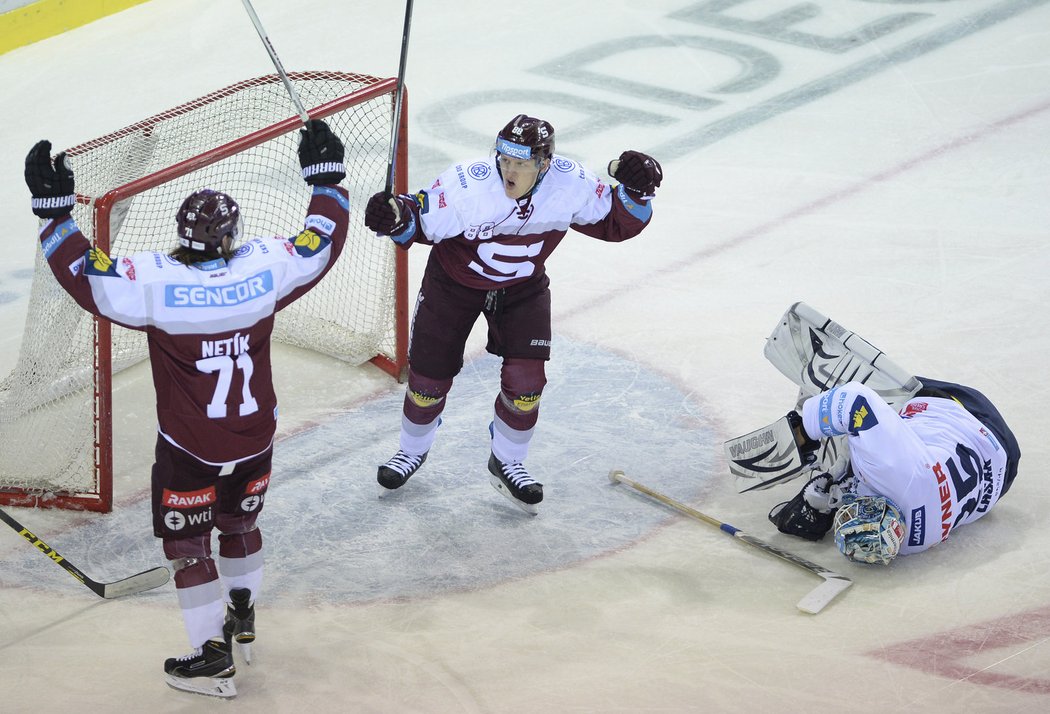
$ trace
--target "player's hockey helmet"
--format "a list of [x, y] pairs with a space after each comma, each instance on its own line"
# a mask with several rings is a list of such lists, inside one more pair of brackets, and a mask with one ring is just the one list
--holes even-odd
[[883, 496], [861, 496], [847, 492], [835, 516], [833, 527], [836, 545], [847, 558], [853, 561], [886, 565], [898, 554], [905, 532], [904, 520], [899, 509], [894, 502]]
[[551, 158], [554, 152], [554, 128], [549, 122], [519, 113], [497, 135], [495, 148], [497, 156], [502, 155], [512, 158], [525, 160], [534, 159], [538, 165], [542, 160]]
[[224, 237], [230, 235], [234, 243], [240, 234], [241, 219], [239, 205], [227, 194], [209, 189], [203, 189], [194, 192], [187, 197], [179, 209], [176, 217], [179, 241], [183, 247], [209, 254], [217, 255]]

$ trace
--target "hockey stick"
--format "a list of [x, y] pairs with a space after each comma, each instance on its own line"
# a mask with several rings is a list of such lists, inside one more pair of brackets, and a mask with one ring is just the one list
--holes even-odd
[[260, 20], [249, 0], [241, 0], [261, 39], [302, 121], [305, 125], [310, 119], [287, 75], [279, 58], [262, 25]]
[[169, 570], [165, 567], [157, 567], [136, 574], [124, 579], [108, 583], [100, 583], [87, 576], [2, 509], [0, 509], [0, 519], [22, 536], [31, 544], [68, 572], [79, 581], [101, 597], [111, 599], [133, 594], [163, 586], [169, 579]]
[[655, 491], [626, 477], [622, 470], [612, 470], [609, 474], [609, 479], [614, 483], [623, 483], [640, 492], [686, 515], [714, 526], [752, 546], [785, 560], [810, 572], [824, 579], [822, 583], [801, 599], [797, 604], [798, 609], [810, 614], [817, 614], [839, 594], [852, 585], [851, 579], [793, 554], [770, 545], [731, 526]]
[[407, 55], [412, 14], [413, 0], [407, 0], [398, 73], [395, 92], [395, 103], [392, 121], [390, 147], [388, 157], [387, 178], [384, 192], [391, 195], [394, 181], [394, 165], [399, 135], [398, 129], [402, 110], [404, 79], [407, 62]]

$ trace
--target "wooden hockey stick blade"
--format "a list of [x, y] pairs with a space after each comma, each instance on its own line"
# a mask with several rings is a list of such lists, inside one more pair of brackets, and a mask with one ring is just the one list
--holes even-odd
[[770, 545], [731, 526], [628, 478], [622, 470], [615, 469], [609, 472], [609, 479], [614, 483], [623, 483], [659, 502], [690, 517], [717, 527], [721, 530], [750, 545], [789, 562], [822, 578], [824, 581], [800, 600], [797, 604], [798, 609], [809, 614], [817, 614], [842, 592], [849, 588], [853, 583], [851, 579], [793, 554]]
[[111, 583], [101, 583], [90, 578], [2, 509], [0, 509], [0, 519], [42, 553], [65, 570], [73, 577], [101, 597], [111, 599], [146, 591], [164, 585], [169, 579], [170, 575], [168, 569], [162, 566], [150, 569]]

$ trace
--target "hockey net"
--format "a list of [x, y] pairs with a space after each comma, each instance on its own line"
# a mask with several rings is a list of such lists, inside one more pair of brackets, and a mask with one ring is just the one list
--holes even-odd
[[[67, 151], [75, 172], [78, 201], [73, 216], [88, 239], [117, 257], [148, 251], [169, 252], [175, 245], [175, 213], [185, 196], [205, 186], [229, 193], [240, 205], [244, 223], [242, 236], [293, 235], [300, 231], [311, 191], [301, 177], [296, 151], [301, 123], [277, 74], [238, 83]], [[148, 358], [145, 334], [93, 318], [64, 293], [38, 250], [29, 308], [18, 363], [0, 385], [0, 503], [109, 511], [112, 506], [112, 375]], [[364, 227], [360, 212], [371, 194], [386, 184], [396, 81], [348, 73], [302, 72], [288, 75], [311, 118], [324, 118], [344, 143], [351, 211], [349, 238], [341, 259], [315, 288], [277, 315], [273, 339], [358, 364], [371, 361], [397, 379], [404, 378], [407, 344], [407, 262], [391, 241], [379, 240]], [[401, 106], [395, 189], [403, 192], [407, 166], [407, 102]]]

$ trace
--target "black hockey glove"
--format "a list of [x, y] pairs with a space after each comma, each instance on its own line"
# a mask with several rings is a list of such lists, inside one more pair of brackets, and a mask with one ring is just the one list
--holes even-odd
[[48, 140], [41, 140], [31, 149], [26, 158], [25, 165], [25, 181], [33, 196], [31, 205], [33, 213], [39, 217], [48, 219], [63, 217], [70, 214], [75, 204], [74, 175], [64, 151], [55, 156], [53, 164], [50, 154], [51, 144]]
[[344, 160], [344, 146], [340, 140], [322, 120], [310, 120], [300, 132], [300, 142], [298, 151], [302, 177], [309, 185], [337, 185], [346, 175]]
[[635, 151], [625, 151], [616, 159], [610, 161], [608, 168], [609, 175], [621, 183], [628, 192], [630, 196], [636, 200], [649, 200], [654, 196], [656, 188], [661, 185], [662, 177], [662, 169], [658, 161], [646, 154]]
[[406, 230], [412, 215], [411, 200], [402, 196], [396, 196], [386, 192], [378, 192], [371, 197], [366, 205], [365, 216], [365, 226], [378, 234], [395, 238]]

